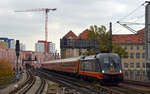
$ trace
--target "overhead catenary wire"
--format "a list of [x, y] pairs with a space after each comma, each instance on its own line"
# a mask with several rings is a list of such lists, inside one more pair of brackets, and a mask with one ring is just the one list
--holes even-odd
[[144, 3], [146, 2], [143, 3], [132, 11], [128, 14], [119, 20], [120, 21], [121, 21], [128, 17], [132, 14], [146, 4]]

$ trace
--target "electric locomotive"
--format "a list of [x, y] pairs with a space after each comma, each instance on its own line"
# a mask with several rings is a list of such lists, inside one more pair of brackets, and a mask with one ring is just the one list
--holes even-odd
[[118, 83], [123, 80], [123, 76], [121, 64], [121, 60], [119, 56], [117, 54], [111, 53], [99, 53], [101, 54], [87, 56], [83, 56], [79, 57], [71, 58], [56, 60], [44, 62], [41, 66], [43, 68], [48, 70], [55, 71], [61, 73], [67, 73], [72, 75], [79, 76], [80, 78], [96, 80], [100, 81], [101, 83], [105, 83], [109, 82], [109, 83], [113, 82], [114, 83]]
[[117, 83], [123, 80], [123, 76], [122, 72], [121, 61], [120, 57], [116, 54], [110, 53], [101, 53], [103, 54], [94, 55], [85, 57], [80, 60], [80, 62], [79, 66], [80, 66], [79, 70], [79, 74], [83, 76], [83, 77], [86, 76], [86, 77], [91, 79], [96, 78], [102, 82], [115, 82]]

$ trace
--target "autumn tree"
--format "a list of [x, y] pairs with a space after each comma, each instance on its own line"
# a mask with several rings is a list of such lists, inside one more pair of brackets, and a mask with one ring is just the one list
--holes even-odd
[[[95, 25], [94, 25], [90, 26], [90, 27], [88, 35], [88, 38], [91, 39], [98, 39], [98, 45], [99, 43], [98, 48], [99, 52], [102, 52], [109, 51], [111, 46], [110, 41], [109, 33], [106, 28], [106, 27], [102, 25], [102, 26], [99, 27]], [[126, 57], [128, 53], [126, 52], [124, 48], [123, 49], [120, 45], [116, 44], [113, 44], [113, 48], [112, 51], [113, 53], [117, 53], [120, 57]], [[95, 48], [91, 49], [86, 53], [91, 54], [95, 54], [95, 51], [93, 49]]]
[[0, 59], [0, 86], [5, 85], [10, 83], [13, 77], [13, 75], [14, 73], [9, 61], [3, 58], [4, 59]]

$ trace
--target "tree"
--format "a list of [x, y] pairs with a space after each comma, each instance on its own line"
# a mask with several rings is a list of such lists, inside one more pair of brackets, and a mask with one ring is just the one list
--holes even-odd
[[13, 71], [12, 67], [9, 61], [4, 58], [2, 59], [0, 59], [0, 77], [8, 76], [12, 76], [14, 72]]
[[[105, 52], [110, 50], [111, 44], [110, 45], [109, 31], [108, 33], [106, 27], [102, 25], [102, 26], [99, 27], [95, 25], [93, 25], [91, 26], [90, 27], [88, 35], [88, 38], [91, 39], [98, 39], [99, 43], [99, 44], [98, 48], [99, 52]], [[123, 49], [120, 45], [114, 44], [113, 43], [113, 48], [112, 52], [115, 53], [116, 53], [121, 57], [126, 57], [128, 53], [126, 52], [124, 48]], [[87, 52], [90, 53], [92, 49]], [[93, 52], [92, 53], [93, 55]]]
[[0, 86], [5, 86], [11, 83], [13, 79], [14, 73], [14, 72], [10, 63], [7, 59], [3, 58], [0, 58]]

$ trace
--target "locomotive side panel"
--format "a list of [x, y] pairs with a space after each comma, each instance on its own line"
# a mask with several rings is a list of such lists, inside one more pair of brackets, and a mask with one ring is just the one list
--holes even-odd
[[91, 77], [99, 79], [103, 79], [102, 73], [101, 75], [100, 73], [101, 69], [99, 64], [97, 60], [98, 59], [92, 58], [94, 59], [84, 60], [80, 61], [79, 70], [79, 75], [82, 75]]

